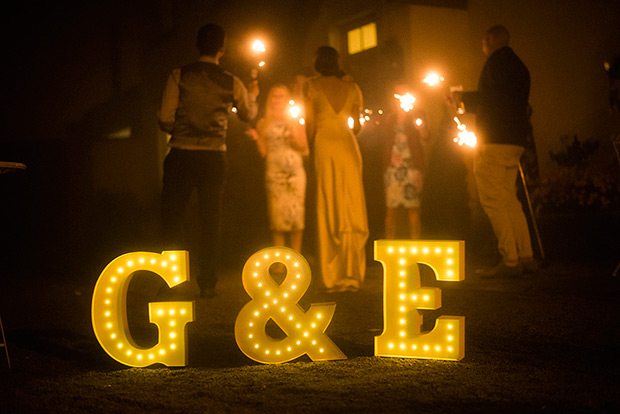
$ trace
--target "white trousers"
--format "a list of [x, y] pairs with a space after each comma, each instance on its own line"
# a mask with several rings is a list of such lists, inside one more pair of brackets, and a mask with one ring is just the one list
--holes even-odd
[[498, 242], [498, 248], [504, 262], [508, 265], [516, 265], [520, 258], [532, 258], [533, 254], [528, 226], [521, 204], [517, 197], [517, 190], [516, 181], [519, 168], [519, 160], [524, 150], [522, 146], [498, 144], [483, 144], [478, 147], [474, 160], [474, 175], [482, 208], [488, 216]]

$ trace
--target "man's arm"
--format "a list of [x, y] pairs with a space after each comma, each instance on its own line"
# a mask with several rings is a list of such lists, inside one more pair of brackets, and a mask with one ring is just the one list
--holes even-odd
[[249, 121], [255, 118], [258, 113], [257, 97], [259, 92], [258, 87], [258, 81], [253, 81], [250, 85], [250, 89], [249, 91], [238, 77], [234, 76], [233, 79], [233, 99], [238, 111], [237, 113], [240, 119], [244, 121]]
[[180, 69], [175, 69], [169, 76], [162, 96], [161, 105], [157, 115], [158, 117], [159, 125], [162, 130], [166, 132], [171, 133], [174, 125], [176, 112], [179, 100], [179, 91]]

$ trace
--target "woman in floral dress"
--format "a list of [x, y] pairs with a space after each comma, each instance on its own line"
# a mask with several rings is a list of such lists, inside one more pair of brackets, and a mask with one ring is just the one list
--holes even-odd
[[418, 117], [413, 109], [406, 111], [401, 108], [396, 100], [393, 112], [384, 125], [384, 134], [385, 152], [384, 156], [385, 172], [384, 178], [385, 182], [386, 202], [385, 239], [395, 239], [396, 235], [398, 208], [402, 207], [406, 210], [409, 224], [409, 237], [414, 240], [419, 239], [421, 230], [420, 209], [421, 194], [423, 186], [424, 157], [420, 137], [420, 128], [423, 128], [422, 119]]
[[301, 252], [305, 217], [306, 174], [303, 163], [303, 157], [308, 154], [308, 148], [304, 126], [300, 124], [299, 119], [289, 113], [291, 108], [289, 103], [291, 96], [289, 89], [284, 85], [276, 85], [271, 88], [268, 94], [265, 115], [257, 123], [256, 129], [248, 131], [248, 135], [255, 139], [260, 153], [265, 159], [265, 179], [271, 235], [274, 246], [288, 246]]

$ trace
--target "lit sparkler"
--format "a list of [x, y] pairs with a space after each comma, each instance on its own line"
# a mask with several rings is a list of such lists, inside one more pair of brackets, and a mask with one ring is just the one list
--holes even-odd
[[254, 52], [264, 53], [266, 50], [266, 48], [264, 44], [261, 40], [257, 39], [253, 42], [252, 46], [252, 50], [256, 51]]
[[423, 80], [423, 82], [432, 87], [440, 85], [444, 80], [444, 77], [439, 74], [435, 72], [430, 72]]
[[304, 118], [300, 115], [302, 115], [302, 109], [299, 105], [298, 106], [294, 100], [290, 100], [289, 103], [290, 106], [288, 110], [289, 116], [290, 116], [294, 119], [298, 119], [298, 122], [302, 125], [306, 124]]
[[477, 143], [477, 138], [474, 132], [468, 131], [466, 125], [460, 122], [457, 116], [453, 118], [457, 125], [458, 133], [454, 140], [459, 146], [464, 146], [475, 147]]
[[[255, 39], [252, 44], [251, 49], [254, 55], [259, 56], [266, 52], [266, 48], [264, 43], [260, 39]], [[257, 79], [258, 77], [258, 67], [262, 67], [265, 65], [265, 61], [260, 58], [257, 64], [257, 68], [253, 68], [251, 74], [252, 79]]]
[[414, 96], [409, 93], [405, 93], [404, 95], [394, 94], [393, 96], [400, 101], [400, 107], [406, 112], [408, 112], [412, 110], [414, 106], [416, 99]]
[[[366, 121], [370, 119], [370, 117], [368, 116], [360, 116], [358, 119], [360, 128], [361, 127], [363, 127]], [[353, 130], [355, 127], [355, 118], [353, 117], [348, 117], [347, 122], [348, 127]]]

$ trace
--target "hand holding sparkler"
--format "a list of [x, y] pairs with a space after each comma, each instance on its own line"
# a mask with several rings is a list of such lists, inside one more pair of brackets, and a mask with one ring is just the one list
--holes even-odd
[[300, 152], [303, 156], [307, 156], [309, 154], [309, 150], [305, 126], [305, 121], [303, 111], [303, 106], [297, 104], [292, 98], [288, 103], [287, 114], [291, 121], [292, 125], [290, 125], [290, 135], [287, 137], [292, 147]]
[[[404, 112], [399, 113], [398, 117], [400, 118], [406, 116], [406, 114], [414, 110], [417, 98], [410, 93], [406, 91], [403, 95], [395, 94], [392, 96], [398, 100], [400, 109]], [[413, 121], [416, 127], [419, 128], [423, 125], [423, 121], [421, 117], [416, 117], [414, 121]]]
[[[457, 125], [458, 132], [456, 137], [453, 140], [460, 146], [476, 147], [477, 143], [477, 138], [474, 132], [467, 130], [466, 125], [460, 122], [459, 118], [456, 115], [453, 119]], [[450, 87], [450, 100], [458, 115], [459, 114], [465, 114], [465, 109], [462, 100], [463, 88], [461, 85]]]
[[477, 139], [476, 135], [472, 131], [468, 131], [466, 125], [461, 123], [458, 117], [453, 117], [454, 120], [457, 125], [458, 132], [457, 136], [453, 139], [459, 146], [463, 146], [474, 147], [477, 145]]
[[266, 47], [262, 41], [258, 39], [255, 39], [252, 44], [251, 49], [254, 55], [257, 57], [258, 61], [256, 64], [256, 67], [252, 68], [251, 72], [251, 76], [252, 80], [257, 80], [258, 76], [258, 68], [265, 66], [265, 61], [261, 57], [266, 51]]
[[[456, 115], [453, 119], [457, 125], [457, 136], [452, 140], [460, 146], [475, 147], [477, 144], [477, 138], [474, 132], [467, 130], [466, 125], [462, 123]], [[449, 89], [449, 94], [446, 94], [446, 100], [450, 106], [454, 108], [457, 114], [462, 114], [466, 112], [462, 102], [463, 87], [459, 85], [457, 86], [451, 86]], [[427, 75], [423, 82], [432, 87], [435, 87], [441, 84], [444, 80], [443, 76], [433, 72]]]
[[462, 85], [450, 86], [450, 93], [448, 96], [448, 103], [456, 109], [457, 113], [461, 114], [465, 113], [465, 109], [462, 100], [463, 92], [463, 88]]
[[301, 125], [305, 125], [305, 121], [302, 115], [302, 108], [298, 105], [297, 105], [295, 101], [291, 99], [289, 102], [288, 115], [293, 119], [298, 119], [298, 123]]

